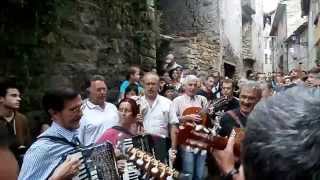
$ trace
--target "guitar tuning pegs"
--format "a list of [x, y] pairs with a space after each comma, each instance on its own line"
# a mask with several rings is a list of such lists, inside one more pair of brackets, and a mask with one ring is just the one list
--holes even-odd
[[209, 134], [210, 132], [210, 130], [209, 129], [204, 127], [203, 130], [205, 133]]
[[[136, 157], [136, 151], [134, 151], [128, 155], [130, 155], [129, 160], [134, 161], [137, 157]], [[131, 154], [131, 155], [130, 154]]]
[[144, 162], [142, 159], [138, 159], [137, 158], [136, 163], [138, 166], [143, 166]]
[[157, 166], [156, 166], [152, 168], [151, 171], [152, 175], [155, 176], [159, 173], [159, 170]]
[[159, 166], [160, 174], [160, 176], [159, 174], [160, 179], [164, 179], [167, 175], [167, 173], [165, 165], [161, 163]]
[[148, 170], [150, 168], [151, 162], [151, 157], [147, 155], [145, 155], [145, 157], [143, 159], [145, 163], [146, 163], [144, 168], [146, 169], [144, 170]]
[[195, 131], [197, 131], [197, 132], [201, 130], [202, 128], [203, 130], [203, 126], [201, 125], [196, 125], [195, 127]]

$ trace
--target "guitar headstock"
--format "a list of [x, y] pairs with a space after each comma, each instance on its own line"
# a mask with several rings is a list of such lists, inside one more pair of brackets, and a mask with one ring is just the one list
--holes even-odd
[[[228, 138], [219, 136], [215, 134], [210, 131], [208, 133], [208, 129], [204, 127], [202, 129], [198, 127], [200, 125], [196, 125], [191, 123], [183, 123], [185, 124], [179, 126], [178, 139], [178, 144], [182, 144], [196, 148], [204, 149], [208, 150], [212, 148], [214, 149], [221, 150], [225, 149], [226, 146], [228, 141]], [[238, 128], [235, 129], [236, 133], [236, 136], [234, 148], [234, 152], [236, 156], [240, 156], [240, 144], [244, 137], [244, 131]]]
[[154, 178], [163, 180], [170, 176], [171, 177], [175, 179], [179, 179], [179, 172], [169, 167], [165, 164], [155, 159], [152, 155], [140, 150], [136, 148], [130, 148], [128, 152], [129, 156], [129, 160], [133, 161], [139, 168], [149, 174]]

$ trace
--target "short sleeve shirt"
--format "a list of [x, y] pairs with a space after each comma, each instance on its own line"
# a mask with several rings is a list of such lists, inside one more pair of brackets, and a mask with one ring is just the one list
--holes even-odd
[[88, 145], [95, 143], [98, 139], [105, 131], [106, 130], [114, 126], [118, 125], [119, 121], [118, 111], [117, 110], [116, 106], [110, 103], [106, 102], [105, 101], [105, 106], [103, 110], [99, 105], [96, 105], [91, 102], [87, 99], [85, 99], [83, 104], [84, 108], [83, 113], [83, 115], [80, 121], [79, 135], [79, 139], [81, 143], [87, 146]]
[[189, 96], [184, 94], [178, 97], [173, 100], [173, 105], [172, 107], [174, 111], [178, 117], [181, 117], [185, 109], [189, 108], [190, 107], [199, 107], [203, 109], [206, 109], [208, 105], [207, 99], [203, 96], [199, 95], [196, 95], [192, 97]]
[[144, 105], [140, 105], [141, 111], [143, 115], [144, 120], [143, 125], [144, 125], [144, 129], [147, 133], [155, 135], [164, 137], [168, 137], [169, 132], [168, 129], [168, 125], [171, 124], [175, 124], [179, 123], [178, 119], [175, 113], [171, 107], [172, 107], [172, 101], [158, 94], [152, 106], [150, 106], [146, 99], [144, 95], [141, 99], [141, 104], [143, 104]]

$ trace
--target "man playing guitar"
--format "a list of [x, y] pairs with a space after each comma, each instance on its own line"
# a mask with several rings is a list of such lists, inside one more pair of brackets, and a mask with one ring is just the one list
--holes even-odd
[[[183, 83], [183, 87], [186, 93], [178, 97], [173, 100], [173, 108], [179, 118], [180, 123], [188, 122], [192, 122], [202, 124], [202, 114], [207, 111], [207, 99], [200, 95], [196, 95], [197, 89], [198, 91], [197, 84], [198, 80], [199, 80], [196, 76], [192, 75], [187, 75]], [[194, 179], [199, 180], [204, 178], [204, 170], [205, 162], [207, 155], [206, 150], [197, 150], [183, 145], [181, 146], [182, 168], [182, 173], [186, 174], [190, 180]], [[184, 113], [186, 109], [190, 108], [192, 107], [197, 108], [201, 110], [201, 111], [197, 113], [189, 114]]]
[[237, 127], [238, 128], [244, 128], [246, 124], [246, 120], [248, 116], [255, 106], [259, 101], [261, 97], [261, 93], [262, 93], [260, 86], [257, 82], [253, 81], [247, 81], [240, 85], [240, 94], [239, 99], [240, 103], [240, 107], [238, 108], [227, 111], [222, 117], [221, 121], [220, 122], [221, 130], [220, 128], [219, 134], [224, 137], [225, 136], [229, 136], [233, 128]]

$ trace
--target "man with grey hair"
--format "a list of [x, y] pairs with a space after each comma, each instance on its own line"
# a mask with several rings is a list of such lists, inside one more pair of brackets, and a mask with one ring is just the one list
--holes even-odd
[[250, 81], [245, 81], [240, 84], [240, 92], [239, 99], [240, 107], [226, 112], [223, 116], [220, 122], [221, 130], [220, 128], [219, 134], [222, 136], [229, 136], [233, 128], [238, 127], [238, 128], [242, 128], [246, 126], [246, 121], [248, 116], [254, 108], [261, 98], [262, 93], [260, 84], [258, 82], [249, 80]]
[[[187, 108], [192, 107], [200, 107], [205, 112], [207, 108], [207, 100], [204, 96], [196, 95], [198, 88], [197, 84], [199, 80], [196, 76], [192, 75], [187, 75], [183, 82], [183, 86], [185, 93], [178, 97], [173, 100], [173, 108], [178, 117], [180, 122], [190, 121], [193, 122], [201, 123], [201, 118], [199, 114], [182, 115]], [[204, 175], [205, 161], [208, 153], [204, 150], [198, 151], [189, 147], [183, 146], [181, 148], [182, 155], [181, 153], [182, 161], [182, 173], [189, 176], [185, 179], [196, 180], [200, 180], [204, 179]]]
[[105, 130], [114, 126], [117, 125], [119, 120], [118, 113], [116, 106], [110, 103], [106, 102], [107, 92], [107, 86], [104, 77], [100, 75], [95, 75], [91, 77], [89, 87], [88, 86], [89, 98], [83, 101], [83, 115], [80, 121], [79, 136], [81, 142], [85, 145], [89, 145], [96, 142], [97, 140], [102, 134]]
[[300, 180], [304, 179], [313, 180], [320, 179], [320, 155], [319, 157], [320, 145], [319, 141], [320, 135], [320, 113], [320, 89], [313, 87], [306, 87], [298, 85], [263, 101], [259, 102], [248, 118], [245, 137], [242, 143], [241, 165], [237, 174], [235, 165], [233, 147], [235, 138], [231, 137], [225, 150], [221, 151], [216, 150], [213, 152], [218, 162], [220, 168], [225, 174], [224, 179], [243, 180]]

